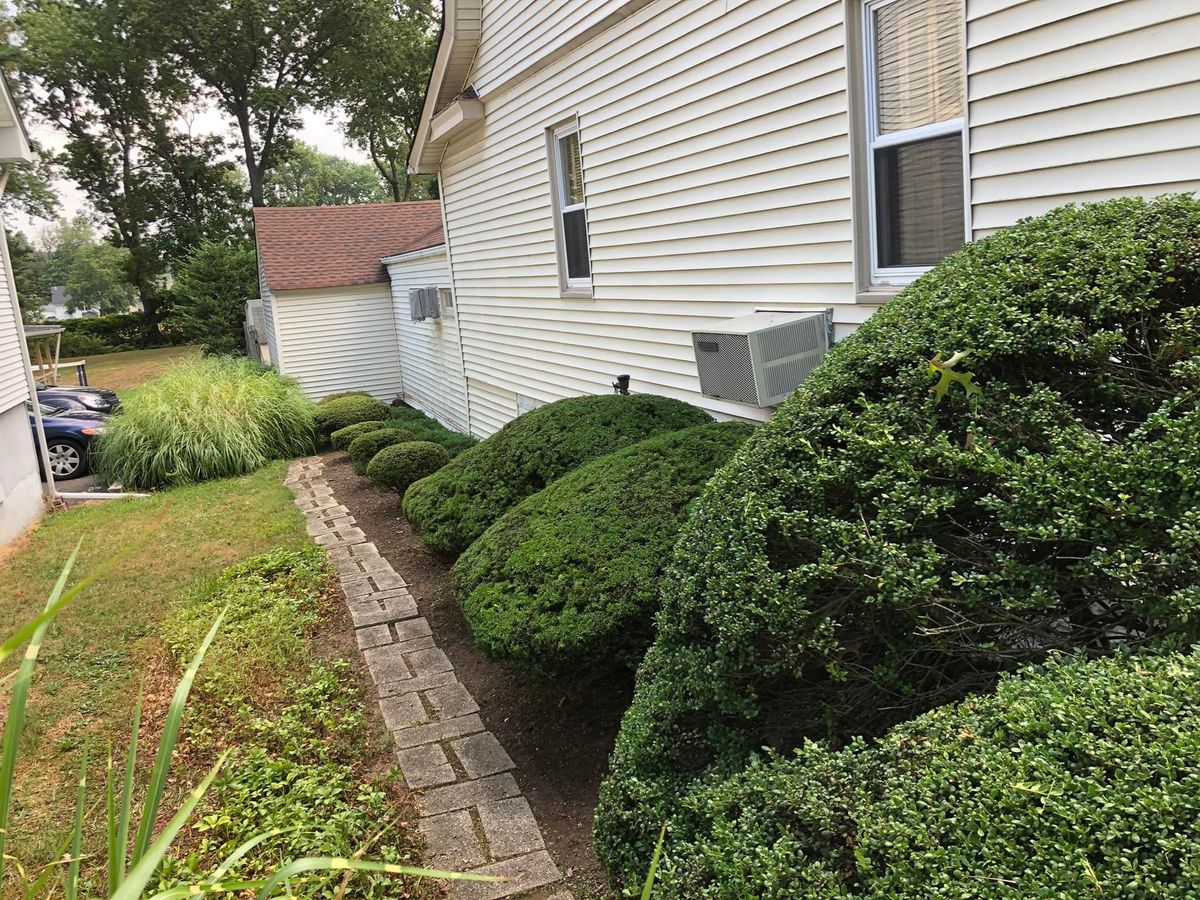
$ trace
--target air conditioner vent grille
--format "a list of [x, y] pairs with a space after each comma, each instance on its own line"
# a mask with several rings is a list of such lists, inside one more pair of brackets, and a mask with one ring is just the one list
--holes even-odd
[[742, 403], [756, 403], [757, 393], [754, 378], [754, 367], [747, 335], [693, 333], [693, 341], [696, 352], [697, 365], [704, 394]]

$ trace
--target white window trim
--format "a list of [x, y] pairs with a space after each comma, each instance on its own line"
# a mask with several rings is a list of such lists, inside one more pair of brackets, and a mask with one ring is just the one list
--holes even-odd
[[579, 135], [581, 162], [583, 149], [578, 119], [574, 117], [569, 121], [546, 130], [550, 168], [551, 194], [554, 216], [554, 224], [561, 295], [565, 297], [592, 298], [592, 280], [590, 276], [583, 278], [571, 278], [569, 274], [565, 239], [564, 214], [582, 209], [584, 214], [585, 232], [588, 247], [589, 267], [591, 272], [590, 224], [587, 213], [586, 173], [584, 173], [584, 199], [582, 203], [564, 205], [563, 183], [565, 170], [559, 138], [572, 133]]
[[957, 133], [961, 135], [963, 159], [963, 192], [964, 242], [972, 239], [970, 158], [969, 143], [966, 42], [966, 11], [964, 7], [962, 18], [963, 36], [963, 92], [964, 116], [881, 136], [878, 132], [878, 110], [876, 90], [875, 42], [873, 33], [874, 11], [897, 0], [865, 0], [861, 5], [861, 28], [863, 79], [865, 90], [866, 196], [863, 206], [866, 212], [868, 227], [869, 287], [904, 287], [933, 267], [882, 267], [879, 263], [878, 222], [878, 202], [876, 194], [876, 153], [879, 149]]

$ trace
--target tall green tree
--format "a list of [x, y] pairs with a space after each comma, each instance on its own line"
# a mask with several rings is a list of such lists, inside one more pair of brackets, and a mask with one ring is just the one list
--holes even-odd
[[126, 312], [138, 297], [136, 287], [129, 279], [130, 260], [128, 250], [97, 240], [93, 226], [85, 216], [78, 215], [70, 219], [54, 223], [44, 232], [41, 240], [45, 262], [46, 295], [51, 286], [63, 286], [68, 296], [67, 311], [97, 310], [102, 315]]
[[54, 161], [84, 191], [108, 232], [109, 242], [125, 251], [128, 277], [135, 286], [146, 316], [148, 331], [154, 331], [167, 296], [161, 285], [172, 254], [181, 255], [208, 232], [228, 227], [228, 217], [239, 201], [226, 165], [218, 160], [219, 138], [193, 139], [173, 128], [193, 99], [192, 87], [168, 60], [149, 0], [20, 0], [14, 25], [21, 36], [16, 66], [32, 111], [66, 135], [66, 144]]
[[377, 0], [361, 4], [359, 46], [336, 48], [330, 57], [326, 101], [341, 108], [346, 116], [345, 135], [367, 153], [387, 184], [395, 201], [436, 197], [436, 182], [432, 176], [409, 176], [405, 165], [420, 118], [436, 44], [436, 25], [429, 1], [393, 2]]
[[214, 98], [237, 132], [253, 205], [262, 206], [266, 201], [266, 185], [270, 171], [288, 155], [303, 109], [317, 103], [325, 90], [326, 66], [335, 49], [359, 45], [359, 6], [364, 0], [331, 3], [326, 0], [148, 0], [175, 60]]
[[391, 193], [372, 165], [353, 162], [337, 156], [323, 153], [308, 145], [300, 143], [295, 145], [287, 158], [271, 172], [265, 185], [264, 197], [268, 206], [313, 206], [379, 202], [391, 200]]
[[44, 317], [44, 307], [49, 302], [51, 283], [48, 273], [48, 257], [44, 252], [36, 248], [22, 232], [14, 230], [6, 233], [12, 267], [12, 272], [23, 316], [26, 322], [38, 322]]
[[246, 301], [258, 295], [256, 254], [250, 242], [226, 241], [205, 241], [181, 264], [174, 283], [175, 300], [170, 320], [190, 341], [207, 343], [211, 348], [224, 352], [235, 352], [243, 347], [243, 325]]

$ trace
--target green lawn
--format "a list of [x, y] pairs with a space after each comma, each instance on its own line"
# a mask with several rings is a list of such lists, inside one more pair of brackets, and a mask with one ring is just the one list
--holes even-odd
[[[198, 355], [200, 351], [199, 346], [190, 345], [98, 355], [86, 358], [88, 379], [91, 386], [108, 388], [120, 392], [133, 388], [158, 375], [173, 362]], [[60, 384], [72, 385], [77, 383], [74, 368], [65, 368], [60, 371]]]
[[[131, 553], [58, 616], [44, 644], [29, 703], [29, 718], [21, 750], [10, 847], [23, 859], [44, 859], [69, 826], [74, 804], [74, 778], [83, 744], [91, 745], [92, 777], [103, 783], [102, 761], [111, 739], [120, 754], [126, 745], [130, 714], [141, 682], [145, 678], [148, 727], [164, 712], [179, 671], [156, 634], [167, 612], [199, 581], [214, 578], [225, 565], [275, 547], [295, 548], [307, 544], [303, 520], [282, 480], [288, 463], [278, 461], [249, 476], [178, 488], [146, 499], [102, 502], [48, 516], [30, 535], [0, 552], [0, 616], [5, 632], [39, 612], [62, 564], [80, 537], [84, 540], [75, 572], [79, 578], [116, 555]], [[92, 810], [89, 831], [100, 827], [101, 810]], [[17, 663], [11, 658], [0, 676]]]

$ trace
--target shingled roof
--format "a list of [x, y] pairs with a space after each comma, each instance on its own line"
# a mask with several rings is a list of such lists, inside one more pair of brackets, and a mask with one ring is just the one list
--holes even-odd
[[260, 207], [253, 210], [260, 264], [266, 283], [263, 287], [271, 292], [387, 282], [388, 276], [380, 258], [444, 244], [440, 200], [412, 202], [313, 207]]

